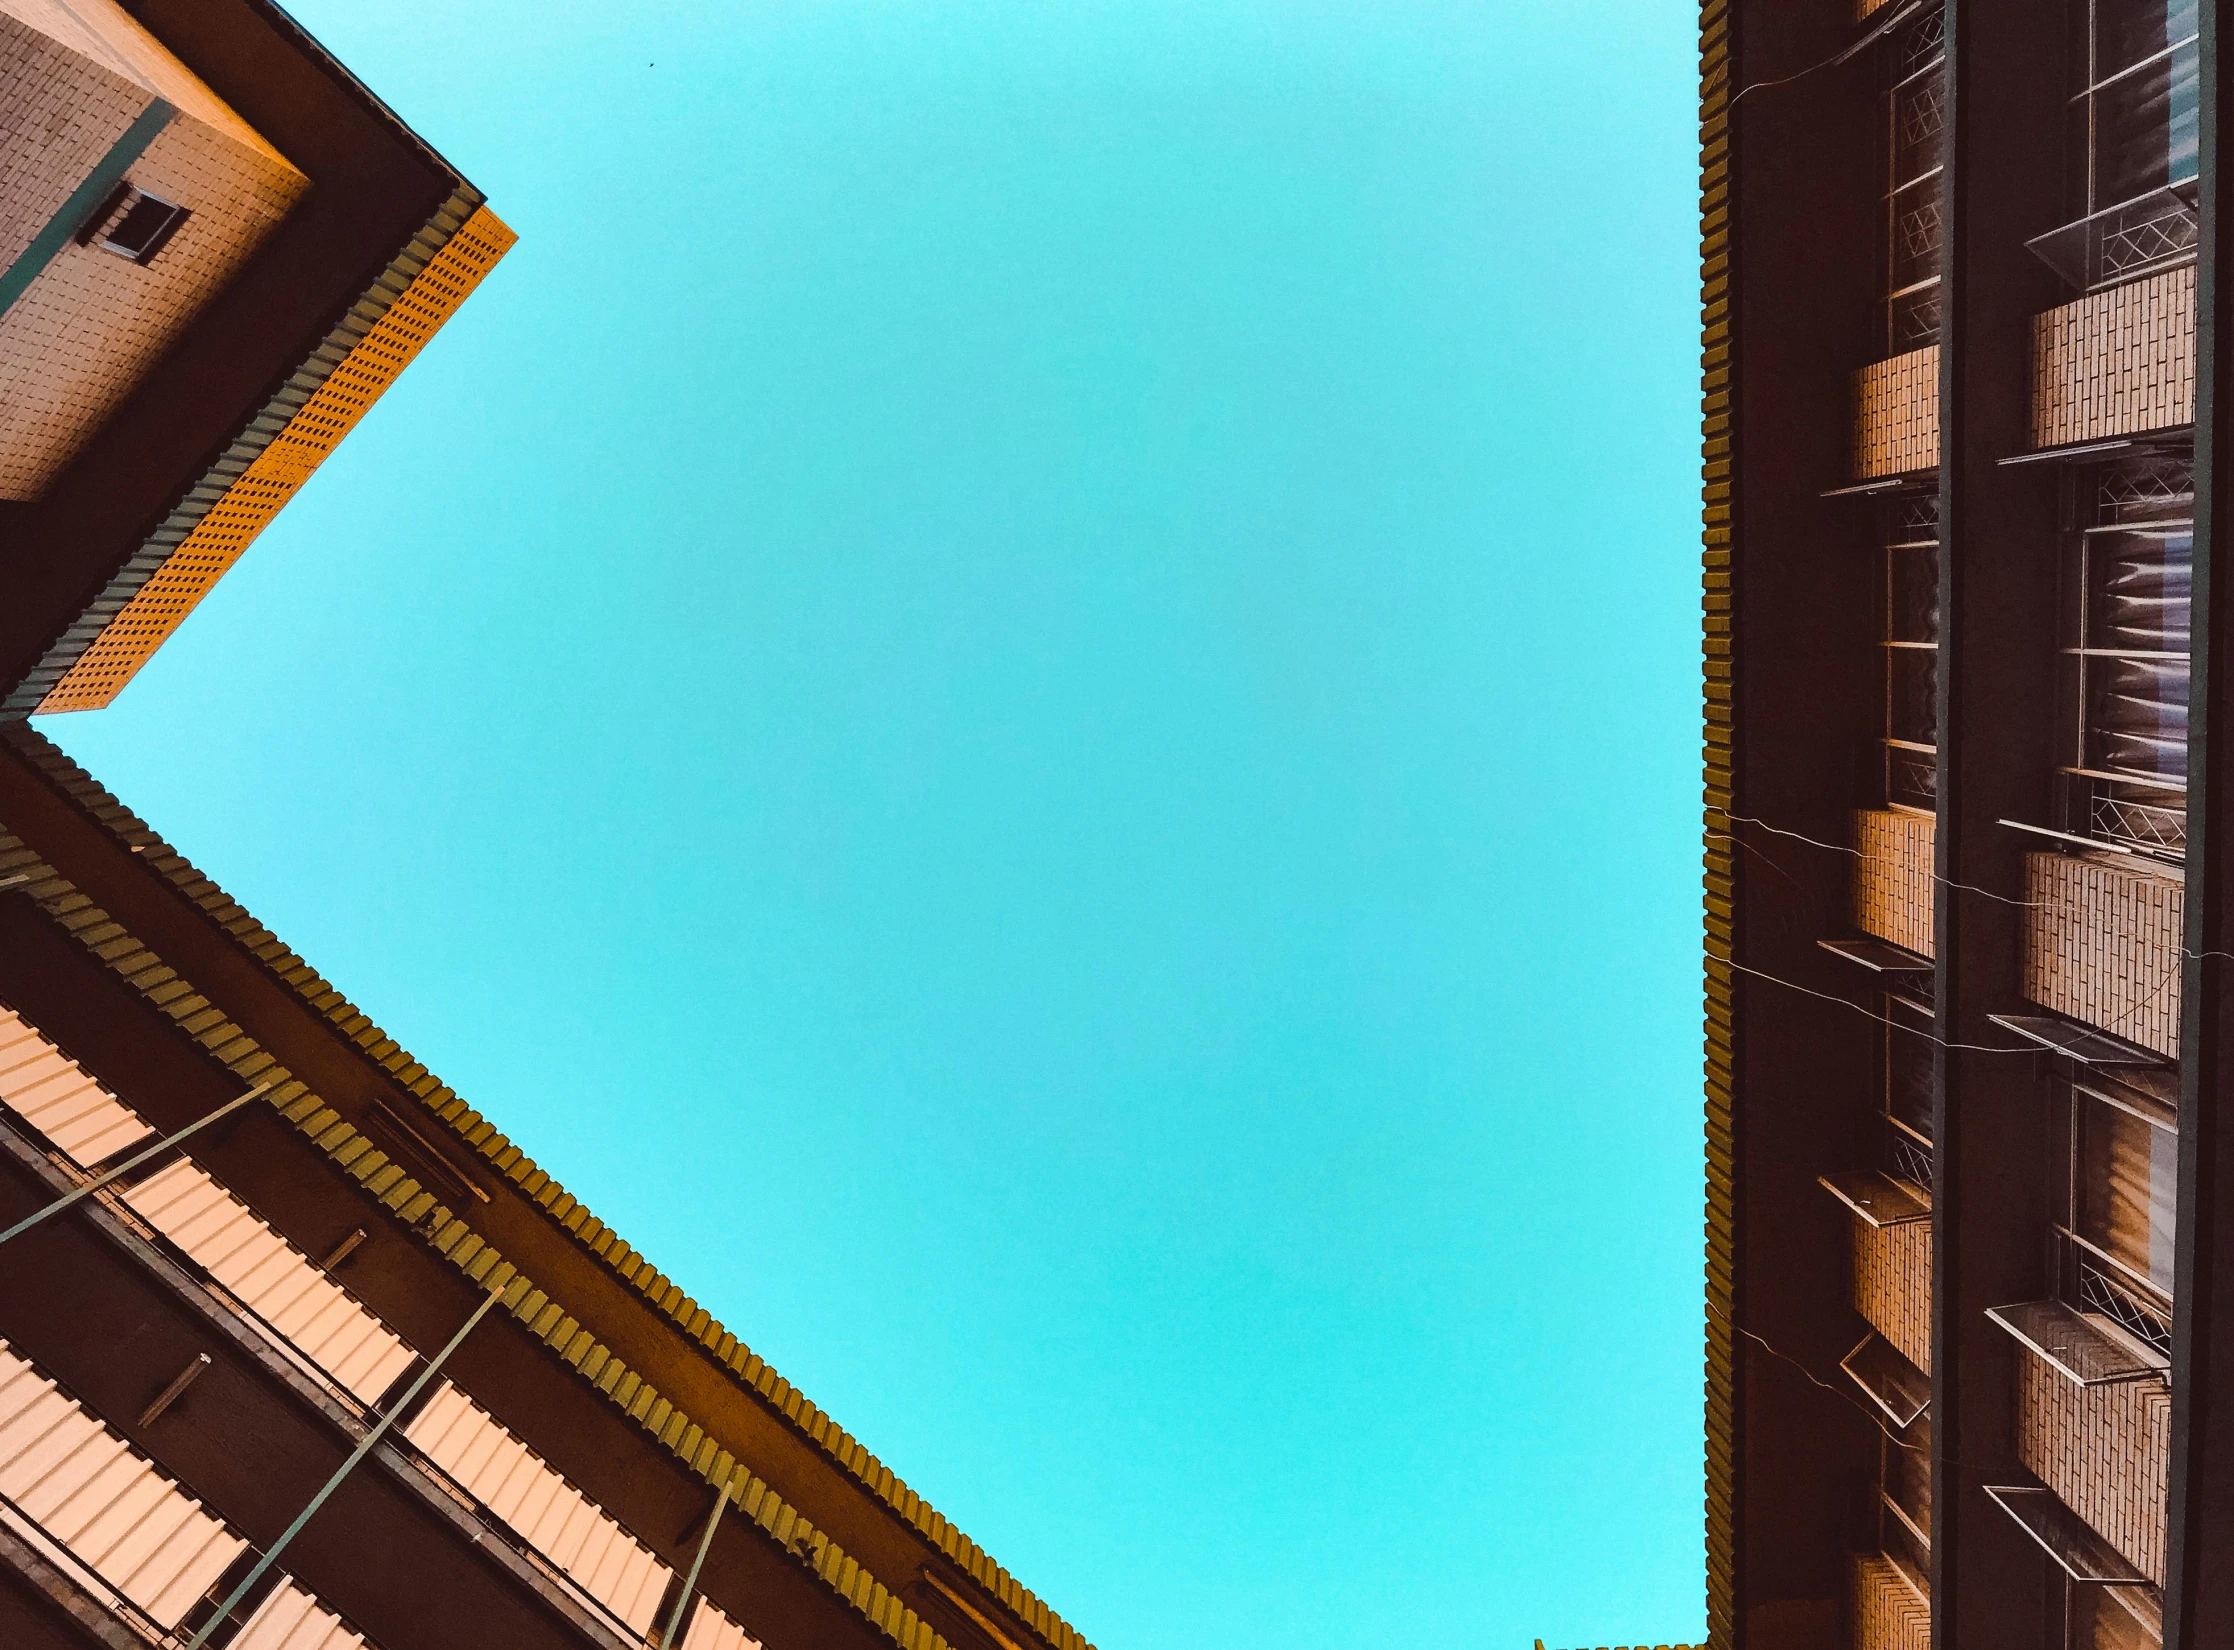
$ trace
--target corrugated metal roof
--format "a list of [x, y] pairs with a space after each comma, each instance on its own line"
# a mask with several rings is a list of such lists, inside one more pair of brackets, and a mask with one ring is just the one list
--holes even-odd
[[11, 1009], [0, 1004], [0, 1100], [25, 1117], [52, 1142], [81, 1164], [90, 1165], [153, 1133], [151, 1126], [117, 1101]]
[[682, 1650], [763, 1650], [761, 1642], [750, 1637], [707, 1599], [701, 1598], [682, 1641]]
[[410, 1442], [638, 1633], [648, 1630], [673, 1572], [610, 1517], [447, 1380], [405, 1430]]
[[173, 1628], [246, 1546], [184, 1491], [0, 1341], [0, 1493], [161, 1626]]
[[413, 1360], [414, 1351], [216, 1181], [191, 1162], [182, 1158], [124, 1192], [125, 1201], [336, 1380], [367, 1402], [375, 1402]]
[[367, 1641], [291, 1582], [284, 1582], [262, 1604], [237, 1636], [230, 1641], [230, 1650], [372, 1650]]

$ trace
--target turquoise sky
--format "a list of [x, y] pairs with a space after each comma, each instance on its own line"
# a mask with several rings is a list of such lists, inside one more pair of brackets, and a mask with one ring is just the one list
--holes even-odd
[[1635, 0], [1566, 8], [1488, 0], [293, 1], [304, 22], [491, 195], [522, 245], [114, 709], [43, 726], [1106, 1650], [1655, 1642], [1702, 1632], [1696, 682], [1695, 209], [1691, 15]]

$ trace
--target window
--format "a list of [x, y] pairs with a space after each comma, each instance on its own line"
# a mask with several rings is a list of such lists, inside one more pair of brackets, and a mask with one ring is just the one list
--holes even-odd
[[2071, 100], [2072, 148], [2082, 163], [2074, 172], [2085, 192], [2079, 209], [2087, 215], [2197, 175], [2199, 126], [2198, 19], [2196, 0], [2091, 0], [2074, 12], [2084, 17], [2085, 38], [2075, 43], [2074, 62], [2083, 66], [2084, 82]]
[[119, 184], [87, 221], [78, 238], [81, 245], [93, 245], [144, 266], [152, 262], [192, 214], [185, 207], [140, 190], [127, 182]]
[[1889, 1156], [1887, 1171], [1929, 1189], [1933, 1183], [1932, 1143], [1933, 1057], [1931, 1009], [1890, 991], [1884, 997], [1884, 1106]]
[[1937, 8], [1900, 33], [1888, 58], [1890, 79], [1886, 95], [1887, 161], [1884, 231], [1887, 353], [1896, 355], [1936, 342], [1940, 327], [1940, 261], [1944, 224], [1941, 200], [1942, 142], [1945, 129], [1944, 16]]
[[1883, 639], [1885, 659], [1884, 763], [1887, 805], [1919, 812], [1936, 812], [1938, 608], [1939, 533], [1937, 497], [1926, 493], [1892, 503], [1886, 532]]
[[2061, 1295], [2080, 1311], [2113, 1321], [2135, 1339], [2163, 1354], [2169, 1352], [2174, 1298], [2173, 1256], [2178, 1154], [2176, 1087], [2172, 1074], [2127, 1067], [2116, 1078], [2095, 1070], [2075, 1075], [2067, 1085], [2064, 1126], [2067, 1171], [2063, 1191]]
[[2161, 1616], [2153, 1589], [2091, 1586], [2069, 1584], [2070, 1650], [2159, 1650], [2163, 1642]]
[[2199, 67], [2196, 0], [2082, 0], [2072, 7], [2071, 59], [2077, 86], [2070, 98], [2067, 129], [2072, 221], [2026, 243], [2072, 284], [2088, 292], [2193, 260], [2198, 243]]
[[2075, 535], [2067, 568], [2067, 633], [2065, 686], [2073, 709], [2073, 733], [2065, 779], [2064, 828], [2076, 834], [2133, 846], [2167, 860], [2185, 858], [2193, 481], [2185, 462], [2156, 461], [2101, 471], [2091, 486], [2092, 522]]
[[[1880, 1489], [1885, 1522], [1905, 1526], [1898, 1534], [1886, 1529], [1885, 1549], [1890, 1555], [1901, 1536], [1906, 1536], [1912, 1555], [1911, 1562], [1928, 1554], [1931, 1523], [1931, 1422], [1928, 1411], [1900, 1432], [1885, 1431], [1881, 1440]], [[1929, 1575], [1928, 1557], [1922, 1560], [1919, 1582]]]

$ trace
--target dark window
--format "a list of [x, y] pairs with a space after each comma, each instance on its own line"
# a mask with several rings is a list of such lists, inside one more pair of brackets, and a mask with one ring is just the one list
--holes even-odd
[[120, 184], [88, 222], [79, 237], [80, 244], [90, 244], [143, 265], [150, 264], [191, 215], [187, 208], [137, 189], [128, 184]]

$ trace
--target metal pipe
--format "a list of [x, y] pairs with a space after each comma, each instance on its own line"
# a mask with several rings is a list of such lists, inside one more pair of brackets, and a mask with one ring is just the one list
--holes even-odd
[[213, 1365], [211, 1355], [205, 1352], [198, 1354], [140, 1415], [137, 1426], [144, 1431], [165, 1413], [198, 1377]]
[[24, 1232], [73, 1206], [143, 1163], [264, 1094], [272, 1086], [267, 1082], [258, 1085], [214, 1111], [139, 1152], [95, 1179], [54, 1201], [0, 1233], [0, 1244], [4, 1244]]
[[733, 1476], [725, 1480], [721, 1493], [709, 1517], [694, 1560], [661, 1639], [659, 1650], [670, 1650], [687, 1606], [696, 1589], [700, 1573], [722, 1514], [734, 1491], [735, 1481]]
[[355, 1468], [376, 1445], [478, 1323], [503, 1296], [502, 1289], [491, 1289], [477, 1308], [393, 1406], [389, 1407], [346, 1459], [231, 1592], [219, 1608], [186, 1645], [184, 1650], [203, 1650], [210, 1637], [270, 1569], [280, 1555]]

